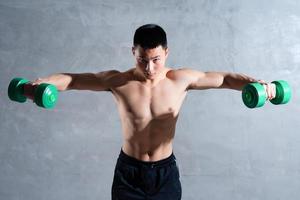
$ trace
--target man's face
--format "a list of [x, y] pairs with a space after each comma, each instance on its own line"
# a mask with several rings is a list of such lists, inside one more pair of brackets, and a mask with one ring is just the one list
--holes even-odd
[[136, 61], [136, 67], [143, 75], [146, 79], [155, 79], [165, 68], [165, 62], [168, 55], [168, 49], [166, 48], [167, 49], [163, 48], [161, 45], [157, 47], [152, 49], [147, 49], [145, 50], [139, 46], [131, 48]]

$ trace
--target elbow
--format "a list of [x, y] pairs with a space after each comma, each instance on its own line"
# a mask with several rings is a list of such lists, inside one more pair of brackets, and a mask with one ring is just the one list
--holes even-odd
[[220, 86], [220, 88], [232, 89], [232, 86], [230, 81], [230, 77], [228, 75], [224, 75], [223, 78], [223, 80]]
[[223, 88], [237, 90], [241, 90], [241, 88], [240, 84], [236, 81], [234, 77], [231, 76], [233, 75], [228, 74], [226, 75], [224, 75], [224, 77], [223, 82], [221, 87]]
[[65, 90], [63, 91], [68, 90], [75, 89], [76, 85], [75, 82], [76, 84], [76, 76], [74, 75], [75, 76], [70, 76], [70, 80], [66, 87], [62, 89]]
[[65, 74], [67, 73], [63, 74], [65, 76], [64, 80], [61, 85], [58, 86], [60, 87], [56, 88], [60, 91], [64, 91], [74, 89], [76, 88], [76, 78], [77, 80], [76, 74]]

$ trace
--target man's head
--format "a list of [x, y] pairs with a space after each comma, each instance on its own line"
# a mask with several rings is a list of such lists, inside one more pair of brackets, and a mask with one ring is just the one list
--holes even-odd
[[153, 79], [162, 72], [165, 68], [165, 62], [168, 55], [167, 39], [165, 31], [159, 26], [154, 24], [147, 24], [142, 26], [137, 29], [134, 35], [132, 51], [134, 56], [136, 60], [136, 67], [138, 71], [142, 73], [145, 78], [149, 79]]

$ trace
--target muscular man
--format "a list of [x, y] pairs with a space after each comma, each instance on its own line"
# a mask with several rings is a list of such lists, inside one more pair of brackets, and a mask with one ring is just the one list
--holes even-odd
[[[115, 168], [112, 188], [112, 199], [117, 200], [154, 199], [172, 200], [181, 199], [181, 185], [175, 157], [172, 148], [178, 114], [188, 91], [213, 88], [224, 88], [240, 90], [246, 83], [259, 81], [245, 75], [226, 72], [203, 72], [187, 68], [174, 69], [165, 65], [168, 54], [167, 39], [165, 31], [159, 26], [154, 24], [148, 24], [138, 28], [135, 33], [132, 50], [136, 65], [124, 72], [113, 70], [96, 73], [85, 73], [75, 74], [68, 73], [56, 74], [34, 81], [33, 84], [48, 83], [55, 84], [60, 91], [76, 89], [81, 90], [106, 91], [112, 93], [117, 103], [122, 125], [123, 145]], [[265, 85], [268, 99], [274, 98], [276, 89], [270, 84], [260, 81]]]

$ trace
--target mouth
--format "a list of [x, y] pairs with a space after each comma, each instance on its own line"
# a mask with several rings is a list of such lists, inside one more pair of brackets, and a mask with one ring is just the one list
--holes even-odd
[[144, 72], [145, 76], [150, 77], [154, 76], [154, 74], [145, 73]]

